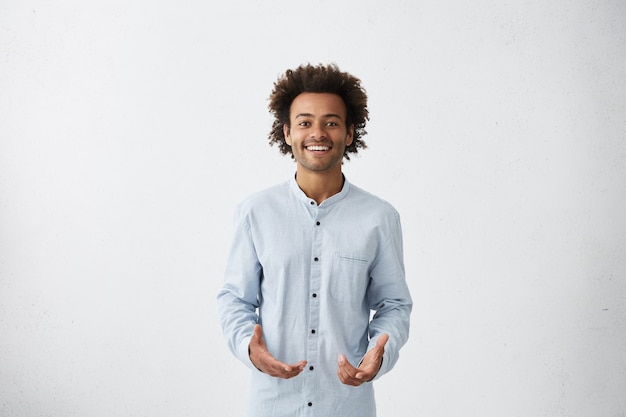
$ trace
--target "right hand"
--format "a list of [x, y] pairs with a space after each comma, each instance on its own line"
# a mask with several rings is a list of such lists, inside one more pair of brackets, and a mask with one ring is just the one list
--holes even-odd
[[288, 379], [296, 376], [302, 372], [307, 362], [303, 360], [295, 364], [289, 365], [282, 362], [273, 357], [269, 352], [263, 339], [263, 334], [262, 327], [257, 323], [254, 327], [254, 332], [249, 345], [249, 353], [250, 359], [256, 368], [265, 373], [271, 376], [281, 378]]

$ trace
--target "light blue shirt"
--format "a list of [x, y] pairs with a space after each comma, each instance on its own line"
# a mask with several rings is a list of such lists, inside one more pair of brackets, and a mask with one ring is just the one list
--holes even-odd
[[[392, 369], [398, 359], [400, 349], [408, 339], [410, 315], [412, 304], [404, 273], [401, 224], [398, 213], [390, 204], [352, 185], [346, 180], [341, 191], [318, 205], [304, 194], [294, 179], [251, 196], [236, 207], [235, 234], [225, 273], [225, 283], [217, 298], [220, 319], [224, 334], [233, 353], [252, 370], [248, 412], [249, 417], [327, 416], [332, 417], [374, 417], [376, 413], [372, 382], [355, 387], [342, 384], [337, 375], [339, 354], [344, 353], [355, 368], [382, 333], [389, 334], [382, 365], [375, 379]], [[256, 322], [262, 325], [268, 350], [276, 358], [290, 365], [304, 359], [308, 362], [303, 373], [290, 379], [274, 378], [257, 370], [250, 361], [248, 347]]]

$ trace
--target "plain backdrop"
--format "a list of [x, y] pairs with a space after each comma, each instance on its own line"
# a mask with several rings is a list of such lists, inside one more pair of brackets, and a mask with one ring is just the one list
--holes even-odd
[[266, 100], [278, 75], [302, 63], [331, 63], [360, 77], [370, 97], [369, 148], [343, 168], [350, 181], [393, 203], [403, 221], [407, 278], [415, 301], [411, 336], [395, 369], [376, 383], [379, 417], [567, 417], [626, 417], [626, 7], [624, 1], [434, 1], [313, 0], [309, 1], [86, 1], [0, 0], [0, 415], [4, 417], [76, 417], [243, 416], [249, 373], [228, 351], [217, 322], [215, 296], [221, 285], [235, 204], [250, 193], [288, 179], [296, 165], [266, 143], [271, 123]]

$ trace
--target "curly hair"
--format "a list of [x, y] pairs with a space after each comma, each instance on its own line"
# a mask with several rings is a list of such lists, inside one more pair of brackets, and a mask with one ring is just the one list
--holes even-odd
[[293, 160], [294, 156], [291, 148], [286, 142], [283, 129], [284, 124], [289, 126], [290, 108], [293, 101], [300, 93], [331, 93], [339, 95], [342, 99], [346, 107], [346, 123], [348, 127], [354, 124], [353, 142], [344, 150], [344, 158], [350, 160], [349, 153], [357, 154], [359, 149], [363, 149], [367, 147], [362, 138], [366, 133], [365, 128], [366, 123], [369, 119], [369, 113], [367, 107], [367, 95], [359, 79], [348, 73], [340, 71], [336, 64], [314, 66], [308, 64], [300, 66], [294, 70], [289, 69], [274, 84], [273, 90], [269, 98], [270, 102], [268, 107], [274, 118], [271, 131], [268, 136], [270, 145], [277, 145], [281, 153], [285, 155], [290, 154]]

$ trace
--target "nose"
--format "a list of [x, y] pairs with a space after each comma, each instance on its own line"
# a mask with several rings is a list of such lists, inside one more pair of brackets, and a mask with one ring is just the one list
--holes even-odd
[[314, 123], [310, 132], [310, 137], [313, 139], [317, 139], [317, 140], [326, 138], [326, 134], [325, 125], [322, 123]]

